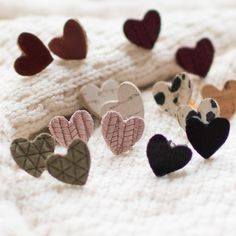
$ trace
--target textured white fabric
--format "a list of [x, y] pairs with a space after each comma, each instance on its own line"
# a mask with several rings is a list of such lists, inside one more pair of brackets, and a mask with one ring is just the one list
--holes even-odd
[[[236, 211], [235, 197], [236, 193], [236, 155], [235, 139], [236, 118], [232, 118], [230, 136], [223, 148], [206, 162], [195, 151], [192, 160], [183, 170], [161, 178], [155, 178], [148, 164], [145, 151], [149, 138], [156, 133], [162, 133], [177, 144], [188, 143], [184, 132], [175, 119], [159, 109], [152, 98], [151, 88], [142, 91], [144, 100], [146, 129], [143, 137], [132, 151], [118, 157], [112, 155], [101, 136], [101, 129], [97, 127], [88, 144], [91, 152], [91, 171], [87, 184], [83, 187], [68, 186], [55, 180], [46, 172], [37, 180], [17, 167], [9, 152], [10, 141], [0, 143], [0, 235], [7, 236], [65, 236], [106, 236], [181, 235], [234, 236], [236, 231], [235, 219]], [[200, 102], [200, 88], [206, 83], [212, 83], [220, 88], [227, 79], [236, 79], [236, 33], [235, 29], [236, 15], [234, 10], [236, 6], [232, 1], [218, 1], [210, 8], [204, 8], [204, 1], [198, 1], [192, 6], [202, 6], [198, 8], [191, 7], [190, 3], [184, 8], [177, 4], [169, 5], [163, 0], [159, 3], [166, 13], [162, 15], [163, 26], [160, 38], [153, 52], [146, 52], [128, 43], [122, 33], [122, 23], [125, 17], [107, 20], [87, 17], [80, 18], [88, 32], [90, 43], [89, 55], [85, 62], [64, 62], [58, 59], [42, 73], [32, 78], [23, 78], [14, 73], [12, 66], [15, 58], [20, 54], [15, 42], [17, 35], [23, 31], [29, 31], [36, 34], [46, 42], [61, 32], [65, 17], [31, 17], [1, 21], [0, 52], [0, 133], [2, 139], [10, 139], [15, 136], [27, 136], [46, 126], [50, 118], [56, 115], [67, 115], [79, 108], [78, 91], [79, 86], [90, 81], [102, 81], [109, 78], [114, 78], [120, 81], [130, 80], [143, 87], [160, 79], [167, 79], [181, 69], [173, 62], [176, 49], [183, 45], [192, 45], [203, 36], [210, 36], [216, 48], [216, 55], [212, 69], [206, 79], [202, 81], [193, 76], [194, 90], [193, 98]], [[58, 8], [54, 6], [53, 13], [60, 13], [59, 8], [64, 4], [60, 3]], [[32, 5], [28, 6], [32, 14], [37, 8]], [[116, 13], [123, 8], [123, 1], [120, 8], [113, 8]], [[103, 14], [111, 18], [112, 12]], [[144, 0], [138, 9], [141, 13]], [[12, 12], [8, 17], [13, 17], [16, 12]], [[89, 9], [89, 3], [83, 7]], [[209, 1], [205, 6], [211, 6]], [[18, 15], [23, 14], [19, 9]], [[68, 13], [69, 7], [64, 10]], [[189, 12], [184, 11], [189, 8]]]

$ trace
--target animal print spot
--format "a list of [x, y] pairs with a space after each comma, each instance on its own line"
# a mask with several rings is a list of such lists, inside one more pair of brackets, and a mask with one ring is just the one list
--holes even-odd
[[188, 87], [191, 88], [191, 81], [188, 82]]
[[216, 102], [212, 99], [210, 101], [212, 109], [213, 108], [217, 108], [217, 106]]
[[206, 120], [209, 122], [211, 122], [214, 118], [215, 120], [215, 114], [212, 112], [208, 112], [206, 116]]
[[181, 78], [177, 77], [178, 78], [175, 78], [173, 82], [171, 87], [169, 88], [170, 92], [174, 92], [178, 91], [181, 85]]
[[175, 103], [175, 105], [178, 101], [178, 97], [176, 97], [173, 99], [173, 103]]
[[188, 119], [189, 119], [193, 117], [197, 117], [201, 118], [201, 114], [200, 113], [193, 110], [191, 111], [190, 111], [186, 117], [185, 121], [186, 120], [187, 123]]
[[162, 105], [165, 103], [165, 96], [163, 92], [158, 92], [160, 93], [157, 93], [154, 97], [157, 104]]

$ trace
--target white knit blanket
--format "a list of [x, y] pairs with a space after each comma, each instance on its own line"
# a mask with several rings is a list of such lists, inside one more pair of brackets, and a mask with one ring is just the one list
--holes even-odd
[[[148, 140], [156, 133], [163, 134], [177, 144], [188, 144], [184, 131], [179, 127], [175, 119], [159, 109], [152, 98], [151, 87], [142, 91], [144, 101], [146, 130], [143, 137], [133, 150], [119, 157], [113, 155], [102, 138], [100, 127], [97, 127], [89, 142], [92, 160], [90, 175], [87, 183], [83, 188], [66, 185], [54, 179], [46, 172], [38, 179], [33, 178], [17, 167], [9, 152], [10, 141], [15, 137], [27, 137], [45, 127], [54, 115], [70, 115], [81, 106], [78, 96], [81, 85], [90, 82], [100, 83], [105, 80], [111, 78], [121, 81], [130, 80], [142, 88], [159, 80], [166, 80], [181, 70], [174, 61], [175, 50], [182, 46], [192, 46], [203, 37], [210, 37], [217, 50], [214, 63], [206, 79], [202, 81], [193, 76], [194, 92], [194, 99], [201, 101], [200, 88], [208, 82], [220, 87], [229, 79], [236, 79], [236, 35], [235, 26], [236, 18], [234, 1], [199, 1], [191, 3], [179, 0], [169, 4], [164, 0], [154, 4], [153, 1], [115, 1], [111, 3], [105, 0], [98, 4], [94, 1], [54, 1], [59, 4], [53, 7], [48, 7], [48, 0], [35, 4], [31, 1], [23, 1], [3, 1], [0, 13], [2, 18], [9, 17], [0, 21], [0, 139], [4, 140], [0, 145], [0, 236], [78, 236], [94, 236], [193, 235], [202, 236], [235, 235], [236, 229], [235, 219], [236, 211], [235, 197], [236, 193], [236, 145], [236, 118], [232, 118], [230, 136], [224, 146], [209, 160], [205, 161], [195, 151], [191, 162], [182, 170], [161, 178], [155, 178], [149, 166], [145, 151]], [[36, 34], [46, 43], [53, 37], [60, 34], [64, 23], [68, 16], [77, 16], [87, 30], [89, 38], [89, 53], [85, 63], [71, 62], [64, 62], [58, 58], [43, 72], [31, 78], [22, 78], [13, 71], [13, 63], [19, 52], [16, 43], [17, 35], [23, 31], [28, 31]], [[122, 23], [128, 17], [133, 16], [140, 17], [148, 8], [154, 8], [160, 11], [163, 23], [160, 37], [153, 52], [147, 52], [128, 43], [122, 32]], [[47, 16], [23, 16], [31, 14], [45, 15]], [[22, 7], [26, 2], [28, 7]], [[22, 17], [14, 19], [16, 15]], [[48, 16], [53, 14], [61, 16]]]

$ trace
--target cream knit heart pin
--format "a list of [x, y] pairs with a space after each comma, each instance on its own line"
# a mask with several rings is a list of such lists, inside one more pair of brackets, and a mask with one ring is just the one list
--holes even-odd
[[46, 160], [50, 154], [51, 155], [54, 151], [55, 145], [54, 139], [48, 134], [41, 134], [38, 136], [32, 141], [22, 138], [18, 138], [14, 140], [11, 144], [10, 149], [13, 158], [20, 168], [24, 169], [26, 172], [35, 177], [40, 177], [43, 171], [45, 170], [46, 166]]
[[86, 143], [79, 139], [76, 139], [69, 145], [67, 154], [63, 156], [58, 154], [54, 154], [49, 157], [47, 161], [47, 169], [50, 174], [57, 179], [62, 182], [74, 185], [84, 185], [86, 182], [89, 174], [90, 166], [90, 153]]
[[96, 117], [101, 118], [101, 107], [105, 102], [117, 99], [117, 90], [119, 86], [119, 84], [116, 80], [109, 79], [102, 84], [100, 88], [99, 88], [94, 84], [91, 83], [83, 86], [80, 90], [80, 98], [83, 103], [84, 107], [87, 109], [96, 116]]
[[129, 82], [125, 82], [121, 83], [118, 89], [117, 94], [118, 100], [109, 101], [103, 104], [101, 108], [101, 116], [105, 115], [110, 110], [118, 112], [121, 115], [123, 119], [127, 119], [133, 116], [137, 116], [143, 118], [144, 116], [144, 108], [143, 101], [141, 96], [141, 92], [139, 90], [133, 83]]
[[177, 114], [177, 118], [180, 125], [184, 130], [186, 127], [187, 120], [191, 118], [192, 117], [196, 117], [200, 118], [203, 122], [203, 123], [207, 124], [211, 122], [214, 119], [220, 116], [220, 108], [218, 104], [214, 99], [208, 98], [203, 100], [202, 100], [197, 110], [193, 109], [191, 106], [185, 105], [181, 105], [178, 109]]
[[75, 139], [79, 138], [86, 142], [88, 141], [93, 131], [94, 125], [94, 124], [93, 120], [91, 116], [87, 111], [83, 110], [79, 110], [72, 115], [69, 121], [64, 117], [62, 116], [57, 116], [52, 119], [49, 124], [49, 129], [51, 133], [58, 143], [65, 147], [69, 146], [71, 142]]
[[191, 97], [192, 91], [191, 81], [185, 73], [181, 73], [176, 75], [172, 83], [173, 84], [170, 84], [166, 82], [161, 81], [156, 83], [153, 87], [153, 95], [156, 102], [161, 108], [172, 115], [176, 115], [177, 110], [180, 105], [184, 105], [189, 103]]
[[138, 117], [132, 117], [126, 120], [123, 120], [121, 116], [118, 112], [114, 111], [108, 111], [101, 121], [102, 131], [103, 136], [107, 144], [115, 155], [119, 155], [131, 149], [136, 142], [138, 142], [142, 135], [144, 130], [144, 121], [142, 118]]

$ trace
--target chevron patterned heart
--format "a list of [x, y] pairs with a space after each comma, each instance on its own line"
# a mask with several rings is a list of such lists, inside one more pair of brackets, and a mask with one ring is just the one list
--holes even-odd
[[131, 149], [134, 144], [140, 139], [143, 133], [144, 129], [144, 121], [142, 118], [138, 117], [132, 117], [124, 121], [119, 113], [114, 111], [108, 111], [103, 118], [101, 123], [102, 127], [102, 133], [105, 140], [107, 144], [115, 155], [118, 155], [127, 151]]
[[60, 145], [67, 147], [68, 147], [73, 140], [79, 138], [83, 140], [84, 142], [88, 142], [89, 139], [93, 131], [94, 127], [94, 125], [93, 120], [91, 116], [87, 111], [83, 110], [79, 110], [72, 115], [69, 121], [64, 117], [62, 116], [57, 116], [52, 119], [49, 124], [49, 129], [52, 135]]
[[47, 163], [47, 168], [49, 173], [54, 177], [60, 181], [64, 182], [65, 183], [76, 185], [83, 185], [86, 183], [88, 176], [90, 168], [90, 155], [89, 150], [85, 142], [84, 142], [80, 139], [76, 139], [69, 145], [68, 152], [65, 156], [57, 155], [52, 155], [48, 158]]
[[13, 158], [20, 168], [24, 169], [26, 172], [35, 177], [40, 177], [43, 171], [45, 170], [46, 166], [46, 158], [54, 152], [55, 144], [54, 139], [48, 134], [42, 134], [38, 136], [32, 141], [22, 138], [15, 139], [11, 144], [10, 150], [13, 157]]

